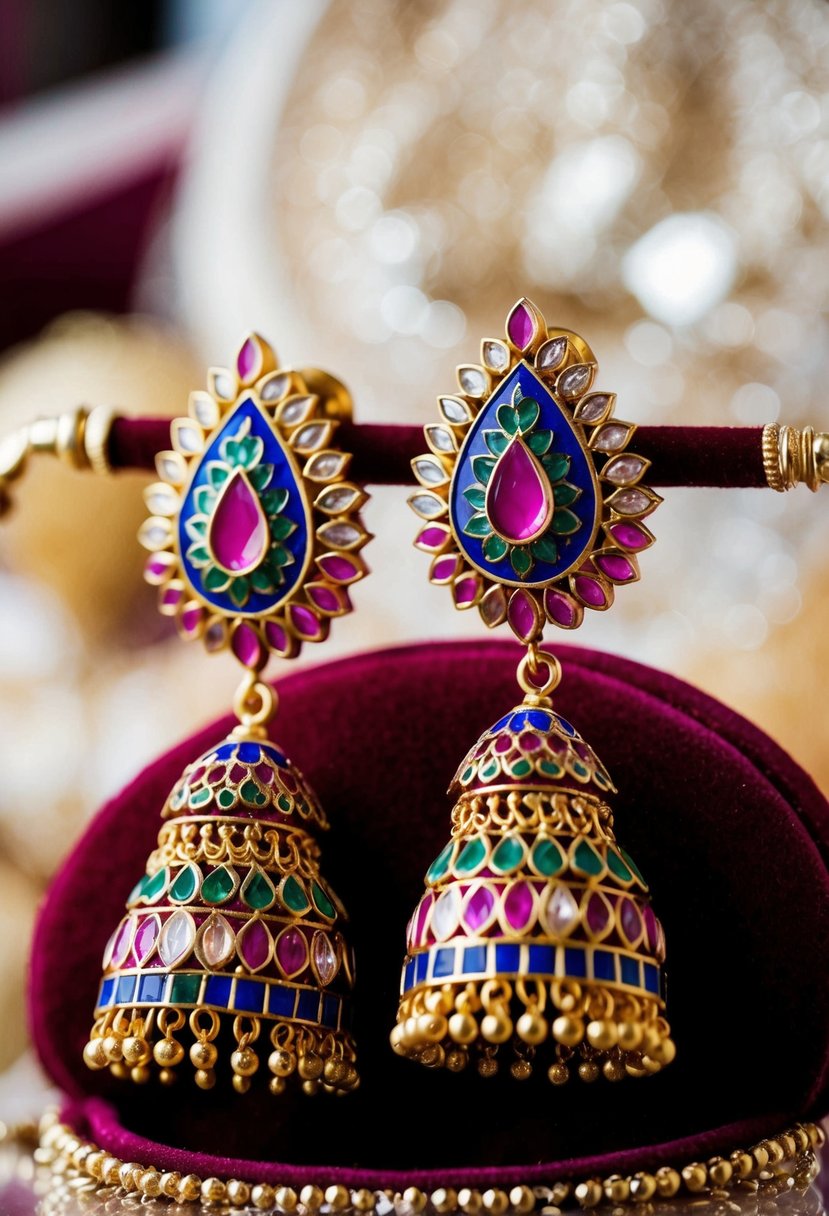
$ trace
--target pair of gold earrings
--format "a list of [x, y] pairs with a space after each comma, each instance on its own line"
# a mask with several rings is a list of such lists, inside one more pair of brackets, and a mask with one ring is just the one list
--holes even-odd
[[[454, 778], [451, 840], [427, 869], [424, 894], [409, 923], [393, 1051], [427, 1065], [494, 1075], [504, 1065], [519, 1080], [541, 1065], [553, 1084], [656, 1073], [674, 1057], [660, 983], [665, 941], [641, 873], [613, 836], [611, 777], [576, 729], [552, 707], [561, 667], [541, 646], [545, 625], [575, 629], [586, 609], [607, 610], [617, 587], [639, 578], [638, 555], [654, 541], [644, 521], [661, 499], [641, 482], [649, 463], [628, 449], [635, 427], [613, 417], [614, 395], [592, 388], [598, 365], [587, 343], [569, 330], [549, 329], [537, 308], [523, 298], [507, 316], [504, 338], [483, 340], [480, 363], [458, 368], [458, 392], [439, 397], [440, 420], [424, 428], [429, 451], [412, 462], [419, 486], [408, 501], [421, 520], [414, 544], [431, 556], [430, 581], [449, 587], [456, 608], [477, 611], [487, 628], [507, 623], [525, 649], [516, 674], [523, 698], [476, 741]], [[266, 342], [252, 334], [242, 344], [232, 370], [211, 370], [206, 391], [191, 394], [188, 416], [172, 423], [172, 451], [160, 452], [140, 541], [150, 552], [145, 573], [181, 634], [215, 652], [228, 648], [246, 671], [234, 703], [238, 726], [185, 770], [163, 807], [158, 842], [105, 949], [93, 1031], [84, 1053], [87, 1064], [143, 1083], [154, 1074], [169, 1084], [188, 1055], [200, 1088], [214, 1085], [223, 1040], [229, 1039], [232, 1085], [242, 1093], [265, 1072], [275, 1094], [297, 1078], [306, 1092], [349, 1092], [359, 1083], [349, 1011], [355, 972], [343, 904], [320, 873], [317, 835], [328, 823], [311, 786], [267, 734], [277, 695], [260, 676], [271, 655], [293, 658], [305, 643], [325, 640], [332, 619], [350, 612], [349, 588], [368, 573], [360, 551], [369, 539], [358, 514], [368, 495], [348, 477], [350, 456], [334, 443], [348, 394], [331, 376], [281, 368]]]

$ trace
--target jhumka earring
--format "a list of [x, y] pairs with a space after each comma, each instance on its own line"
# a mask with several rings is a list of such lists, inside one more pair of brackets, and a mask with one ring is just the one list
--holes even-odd
[[350, 457], [332, 444], [339, 417], [347, 416], [351, 403], [343, 386], [325, 373], [278, 368], [270, 346], [253, 334], [240, 347], [233, 371], [214, 369], [209, 374], [209, 391], [191, 394], [188, 417], [172, 422], [172, 449], [156, 457], [160, 480], [145, 492], [150, 513], [138, 536], [150, 553], [144, 574], [159, 590], [159, 606], [186, 639], [199, 639], [210, 653], [228, 648], [246, 670], [233, 707], [239, 722], [228, 737], [191, 763], [164, 804], [158, 842], [105, 949], [94, 1027], [84, 1054], [87, 1065], [144, 1083], [157, 1065], [161, 1082], [170, 1083], [187, 1054], [203, 1090], [215, 1084], [219, 1049], [226, 1040], [234, 1088], [244, 1093], [265, 1058], [272, 1092], [280, 1094], [295, 1076], [306, 1092], [351, 1090], [359, 1083], [348, 1015], [354, 960], [342, 930], [347, 914], [320, 872], [316, 832], [328, 827], [325, 815], [310, 785], [265, 731], [276, 710], [276, 694], [259, 676], [271, 654], [292, 658], [304, 643], [325, 640], [331, 618], [351, 611], [347, 587], [368, 572], [358, 552], [369, 538], [356, 516], [366, 494], [345, 478]]
[[408, 501], [424, 522], [414, 543], [432, 556], [430, 581], [449, 586], [456, 608], [476, 611], [490, 629], [506, 622], [526, 649], [517, 669], [524, 700], [500, 718], [472, 747], [452, 782], [452, 838], [426, 872], [426, 891], [409, 922], [398, 1018], [390, 1039], [396, 1052], [429, 1066], [461, 1071], [472, 1059], [483, 1077], [495, 1075], [506, 1051], [512, 1076], [525, 1079], [542, 1061], [553, 1084], [563, 1084], [574, 1071], [585, 1081], [642, 1076], [659, 1071], [676, 1054], [664, 1010], [660, 965], [664, 959], [664, 938], [641, 873], [615, 837], [609, 799], [615, 789], [605, 768], [574, 726], [554, 710], [551, 696], [562, 675], [557, 659], [539, 646], [547, 623], [570, 630], [581, 624], [584, 611], [610, 608], [615, 586], [639, 579], [637, 555], [654, 542], [643, 521], [662, 500], [642, 483], [649, 462], [627, 449], [636, 427], [613, 418], [614, 395], [592, 390], [597, 364], [588, 344], [570, 330], [548, 329], [539, 310], [523, 298], [508, 315], [505, 340], [483, 340], [481, 363], [458, 368], [459, 394], [439, 397], [441, 422], [424, 428], [430, 451], [412, 462], [421, 488]]

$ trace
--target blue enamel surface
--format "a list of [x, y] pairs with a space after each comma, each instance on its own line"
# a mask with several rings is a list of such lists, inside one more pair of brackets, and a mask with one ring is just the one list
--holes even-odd
[[238, 978], [236, 982], [236, 987], [234, 1001], [235, 1010], [257, 1014], [262, 1012], [265, 993], [265, 988], [263, 984], [254, 980], [249, 980]]
[[[474, 565], [497, 580], [529, 586], [543, 585], [554, 580], [576, 563], [589, 547], [593, 534], [597, 508], [597, 497], [590, 458], [585, 454], [569, 419], [547, 388], [526, 363], [521, 362], [501, 384], [483, 406], [469, 432], [453, 477], [450, 494], [450, 519], [461, 549]], [[572, 460], [566, 480], [580, 489], [582, 494], [569, 508], [583, 523], [572, 536], [555, 538], [559, 548], [559, 557], [555, 563], [536, 561], [529, 578], [521, 580], [513, 569], [508, 556], [496, 562], [488, 562], [483, 552], [483, 538], [465, 536], [463, 529], [476, 510], [464, 498], [465, 490], [478, 483], [471, 463], [475, 456], [492, 457], [484, 438], [484, 431], [499, 428], [496, 418], [498, 406], [511, 402], [516, 386], [520, 386], [523, 395], [535, 399], [539, 404], [541, 413], [536, 427], [552, 430], [554, 435], [550, 453], [567, 453]]]
[[609, 951], [595, 950], [593, 958], [593, 969], [594, 979], [599, 980], [616, 981], [615, 964], [615, 955]]
[[244, 419], [250, 419], [249, 435], [261, 437], [264, 445], [262, 462], [273, 464], [274, 472], [267, 489], [284, 488], [289, 489], [289, 499], [281, 514], [297, 525], [292, 535], [279, 543], [293, 554], [294, 562], [284, 568], [285, 582], [271, 594], [264, 594], [254, 591], [241, 611], [250, 615], [266, 612], [285, 599], [301, 578], [310, 540], [303, 508], [302, 494], [290, 466], [287, 454], [264, 414], [250, 397], [245, 397], [227, 418], [212, 440], [201, 459], [186, 494], [179, 519], [178, 540], [183, 569], [189, 582], [207, 602], [232, 615], [240, 613], [227, 592], [206, 591], [202, 581], [203, 571], [196, 568], [186, 559], [186, 553], [192, 542], [185, 529], [185, 522], [195, 514], [194, 495], [199, 486], [210, 485], [206, 466], [212, 461], [221, 461], [220, 446], [227, 435], [235, 435]]
[[629, 987], [664, 996], [661, 972], [658, 966], [616, 950], [577, 945], [564, 947], [543, 943], [530, 943], [524, 945], [494, 941], [472, 946], [433, 946], [405, 963], [402, 978], [402, 992], [408, 992], [420, 984], [462, 980], [475, 976], [501, 974], [505, 976], [532, 975], [621, 983]]

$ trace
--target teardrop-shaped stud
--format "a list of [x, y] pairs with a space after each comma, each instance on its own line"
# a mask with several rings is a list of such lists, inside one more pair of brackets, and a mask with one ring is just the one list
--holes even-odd
[[348, 550], [349, 584], [367, 573], [360, 551], [371, 537], [359, 523], [358, 512], [367, 495], [345, 479], [351, 457], [334, 446], [338, 420], [350, 416], [350, 399], [344, 386], [327, 372], [278, 368], [274, 352], [262, 338], [252, 333], [242, 342], [232, 369], [210, 369], [207, 390], [191, 394], [189, 416], [171, 424], [174, 451], [160, 453], [156, 460], [160, 481], [148, 487], [145, 496], [150, 515], [141, 528], [140, 540], [153, 553], [146, 570], [147, 580], [160, 587], [160, 611], [173, 618], [183, 638], [201, 638], [211, 652], [228, 647], [240, 664], [255, 672], [262, 670], [272, 652], [293, 657], [304, 643], [325, 640], [329, 619], [352, 610], [349, 599], [338, 592], [342, 580], [329, 572], [339, 549]]
[[[637, 428], [612, 418], [614, 395], [592, 389], [598, 365], [588, 344], [571, 330], [549, 329], [538, 307], [524, 297], [509, 312], [505, 328], [507, 340], [483, 339], [481, 366], [467, 364], [458, 370], [462, 396], [439, 396], [439, 411], [451, 430], [452, 443], [436, 444], [431, 423], [425, 435], [432, 451], [413, 460], [413, 469], [423, 489], [408, 500], [421, 519], [450, 530], [440, 534], [439, 557], [430, 570], [432, 582], [450, 584], [457, 609], [477, 608], [489, 629], [506, 620], [521, 642], [537, 643], [546, 624], [572, 629], [580, 623], [585, 609], [602, 610], [613, 602], [613, 584], [634, 581], [639, 573], [614, 530], [620, 524], [634, 526], [662, 500], [640, 482], [649, 462], [626, 450]], [[498, 585], [523, 588], [534, 608], [506, 613], [501, 596], [489, 594]], [[430, 532], [421, 528], [417, 547], [436, 552], [421, 539]], [[474, 588], [474, 594], [458, 594], [458, 588]]]

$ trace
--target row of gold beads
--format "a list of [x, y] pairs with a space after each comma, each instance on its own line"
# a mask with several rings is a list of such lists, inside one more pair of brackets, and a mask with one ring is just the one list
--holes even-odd
[[550, 1187], [516, 1186], [510, 1189], [439, 1188], [429, 1193], [413, 1186], [401, 1192], [351, 1189], [341, 1185], [293, 1187], [214, 1178], [163, 1171], [137, 1162], [124, 1162], [81, 1138], [52, 1113], [42, 1120], [36, 1160], [61, 1172], [70, 1169], [101, 1186], [117, 1188], [148, 1199], [160, 1198], [227, 1208], [252, 1208], [263, 1211], [316, 1213], [325, 1203], [333, 1212], [371, 1212], [380, 1204], [408, 1214], [464, 1212], [464, 1216], [506, 1216], [507, 1212], [524, 1216], [539, 1207], [549, 1216], [565, 1205], [593, 1208], [606, 1201], [614, 1204], [670, 1199], [682, 1192], [699, 1197], [738, 1188], [749, 1193], [782, 1180], [805, 1189], [819, 1173], [816, 1153], [826, 1141], [823, 1129], [812, 1123], [800, 1123], [778, 1136], [762, 1141], [749, 1149], [676, 1169], [664, 1166], [654, 1172], [593, 1178], [577, 1183], [559, 1182]]
[[[182, 1030], [187, 1019], [183, 1011], [171, 1008], [158, 1011], [156, 1023], [162, 1037], [152, 1043], [154, 1009], [145, 1017], [130, 1017], [121, 1011], [109, 1012], [94, 1026], [93, 1036], [84, 1048], [84, 1060], [92, 1071], [107, 1068], [118, 1078], [129, 1078], [140, 1084], [150, 1081], [152, 1061], [160, 1067], [159, 1081], [170, 1086], [176, 1079], [176, 1070], [188, 1053], [174, 1035]], [[268, 1084], [273, 1094], [281, 1094], [294, 1073], [307, 1094], [316, 1094], [322, 1087], [338, 1093], [355, 1089], [359, 1084], [353, 1045], [349, 1035], [305, 1027], [295, 1028], [286, 1023], [278, 1023], [269, 1031], [272, 1049], [266, 1061], [272, 1075]], [[221, 1020], [214, 1010], [195, 1009], [188, 1017], [194, 1041], [188, 1050], [198, 1088], [209, 1091], [215, 1084], [219, 1052], [214, 1042], [221, 1029]], [[237, 1016], [232, 1025], [237, 1048], [230, 1055], [233, 1087], [240, 1093], [248, 1092], [254, 1075], [260, 1068], [260, 1058], [255, 1047], [261, 1028], [260, 1019]]]

